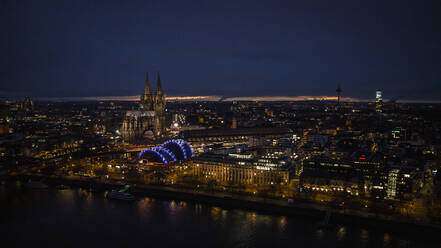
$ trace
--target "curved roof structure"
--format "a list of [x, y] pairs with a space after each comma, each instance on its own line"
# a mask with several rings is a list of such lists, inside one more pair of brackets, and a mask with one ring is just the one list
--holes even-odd
[[172, 139], [174, 140], [170, 140], [163, 143], [162, 146], [168, 149], [174, 153], [179, 160], [187, 159], [192, 157], [194, 156], [193, 151], [190, 145], [185, 141], [181, 139]]
[[193, 149], [191, 148], [190, 144], [186, 141], [181, 139], [177, 139], [176, 141], [181, 144], [181, 148], [182, 146], [186, 154], [187, 158], [191, 158], [194, 157]]
[[150, 149], [146, 149], [140, 152], [139, 157], [140, 159], [144, 159], [150, 162], [155, 162], [167, 164], [167, 163], [179, 161], [194, 157], [193, 149], [191, 147], [189, 143], [184, 140], [180, 139], [172, 139], [174, 140], [169, 140], [163, 143], [161, 146], [157, 146]]
[[167, 163], [169, 162], [162, 154], [155, 150], [151, 149], [146, 149], [142, 151], [141, 151], [139, 155], [139, 158], [144, 160], [144, 159], [149, 161], [150, 162], [163, 163]]
[[167, 162], [176, 162], [177, 160], [176, 156], [170, 151], [166, 148], [161, 146], [157, 147], [155, 147], [151, 150], [154, 150], [163, 155]]

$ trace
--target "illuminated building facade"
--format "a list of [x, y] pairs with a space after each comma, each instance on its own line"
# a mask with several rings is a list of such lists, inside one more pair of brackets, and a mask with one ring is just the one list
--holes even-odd
[[301, 185], [304, 190], [317, 191], [322, 191], [330, 193], [339, 193], [376, 198], [387, 199], [395, 199], [406, 200], [411, 198], [410, 195], [412, 190], [413, 176], [413, 169], [400, 169], [387, 167], [379, 158], [361, 156], [354, 160], [336, 160], [322, 156], [318, 156], [311, 159], [304, 161], [302, 174], [300, 176]]
[[386, 189], [386, 198], [392, 200], [398, 199], [403, 200], [409, 200], [413, 197], [411, 196], [413, 183], [415, 175], [413, 170], [408, 168], [391, 168], [388, 173], [388, 181]]
[[145, 138], [154, 139], [163, 135], [165, 128], [165, 95], [162, 90], [159, 73], [158, 72], [157, 83], [157, 91], [153, 94], [151, 94], [148, 77], [148, 73], [146, 76], [146, 82], [144, 92], [141, 96], [138, 110], [131, 111], [127, 111], [122, 124], [121, 133], [123, 139], [130, 142], [131, 141], [139, 140]]
[[269, 184], [285, 184], [289, 183], [290, 173], [290, 165], [286, 160], [267, 159], [257, 158], [250, 154], [232, 154], [228, 155], [210, 154], [204, 154], [193, 159], [193, 166], [194, 174], [199, 177], [216, 180], [217, 182], [227, 184], [256, 184], [260, 185]]
[[328, 192], [343, 193], [354, 195], [368, 195], [381, 198], [385, 198], [385, 186], [387, 183], [387, 171], [382, 167], [383, 163], [378, 158], [361, 156], [354, 160], [337, 160], [324, 156], [317, 156], [303, 162], [303, 171], [300, 177], [300, 181], [303, 188], [313, 190], [319, 190]]
[[[203, 151], [205, 146], [209, 146], [221, 142], [225, 145], [243, 144], [248, 143], [251, 137], [259, 137], [263, 143], [263, 141], [269, 139], [276, 139], [284, 137], [292, 137], [292, 130], [285, 128], [237, 128], [235, 129], [230, 128], [226, 129], [217, 129], [195, 130], [189, 130], [181, 131], [179, 134], [180, 137], [190, 142], [197, 152]], [[258, 145], [259, 141], [255, 144]]]
[[184, 138], [190, 142], [199, 142], [214, 141], [218, 142], [223, 141], [242, 141], [247, 142], [249, 138], [253, 136], [257, 136], [269, 138], [279, 138], [287, 136], [292, 135], [292, 130], [285, 128], [238, 128], [232, 129], [218, 129], [196, 130], [187, 130], [180, 133], [180, 137]]

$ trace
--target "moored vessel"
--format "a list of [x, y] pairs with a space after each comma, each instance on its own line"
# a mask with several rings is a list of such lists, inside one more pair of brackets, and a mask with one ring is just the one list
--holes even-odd
[[106, 197], [110, 199], [123, 200], [127, 201], [131, 201], [134, 200], [134, 196], [129, 193], [112, 190], [112, 191], [107, 193]]
[[131, 194], [127, 192], [130, 188], [130, 185], [126, 185], [124, 188], [118, 191], [113, 190], [107, 193], [106, 197], [110, 199], [123, 200], [127, 201], [131, 201], [134, 200], [134, 196]]

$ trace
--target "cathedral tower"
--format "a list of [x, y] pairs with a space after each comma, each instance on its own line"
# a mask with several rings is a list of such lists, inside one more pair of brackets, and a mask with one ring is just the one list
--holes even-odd
[[140, 100], [140, 109], [143, 110], [148, 111], [152, 111], [153, 109], [153, 98], [151, 93], [150, 90], [148, 75], [148, 73], [146, 73], [146, 75], [145, 88]]
[[145, 88], [140, 98], [139, 109], [137, 110], [131, 110], [127, 111], [122, 124], [121, 130], [121, 134], [124, 140], [130, 142], [142, 142], [149, 139], [155, 139], [164, 135], [165, 131], [165, 95], [162, 89], [159, 72], [158, 74], [157, 83], [157, 89], [154, 95], [151, 93], [149, 84], [148, 73], [146, 75]]
[[[154, 106], [155, 116], [157, 117], [156, 122], [157, 120], [158, 126], [157, 124], [158, 129], [156, 129], [156, 133], [161, 133], [164, 131], [165, 125], [163, 125], [165, 122], [165, 106], [166, 102], [165, 101], [165, 95], [162, 90], [162, 88], [159, 71], [158, 73], [157, 80], [157, 87], [154, 98]], [[160, 122], [161, 123], [163, 124], [161, 126]]]
[[163, 93], [160, 79], [160, 75], [158, 71], [157, 82], [157, 89], [155, 93], [154, 100], [154, 111], [157, 112], [163, 112], [165, 109], [165, 94]]

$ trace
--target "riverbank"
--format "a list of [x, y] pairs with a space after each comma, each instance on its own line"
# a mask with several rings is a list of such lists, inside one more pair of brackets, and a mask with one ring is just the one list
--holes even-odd
[[[374, 215], [365, 212], [350, 210], [333, 209], [328, 207], [319, 205], [298, 203], [290, 204], [286, 201], [255, 197], [228, 194], [217, 192], [210, 192], [163, 186], [132, 184], [132, 193], [138, 196], [142, 196], [200, 203], [226, 208], [247, 210], [272, 215], [276, 215], [293, 216], [307, 219], [318, 224], [323, 220], [327, 213], [330, 213], [329, 225], [325, 228], [333, 228], [339, 225], [354, 225], [365, 226], [368, 228], [378, 228], [386, 231], [403, 235], [412, 234], [417, 234], [427, 237], [437, 237], [441, 231], [441, 226], [427, 223], [419, 223], [399, 219], [390, 216]], [[98, 181], [90, 178], [45, 176], [32, 175], [3, 178], [2, 180], [16, 180], [24, 182], [30, 180], [44, 180], [45, 183], [52, 185], [57, 185], [61, 184], [88, 189], [92, 191], [103, 191], [121, 188], [122, 183], [115, 181]]]

